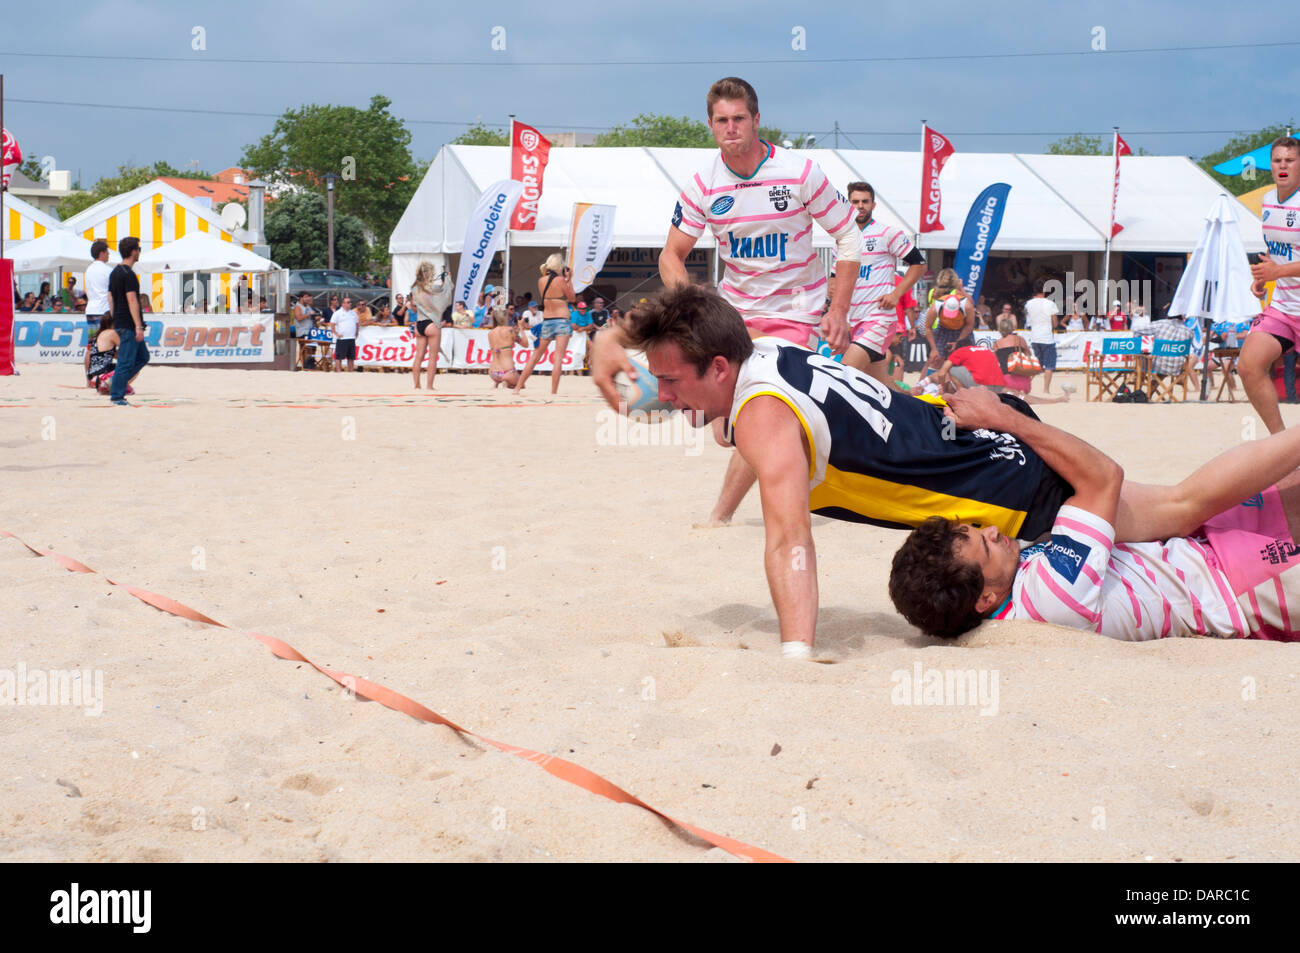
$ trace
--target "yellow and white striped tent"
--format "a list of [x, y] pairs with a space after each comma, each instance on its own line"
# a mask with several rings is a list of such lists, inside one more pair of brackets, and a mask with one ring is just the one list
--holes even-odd
[[16, 196], [6, 192], [3, 201], [3, 235], [6, 245], [42, 237], [48, 229], [59, 227], [60, 223], [51, 216]]
[[[133, 190], [104, 200], [60, 224], [87, 239], [105, 239], [114, 250], [120, 238], [132, 235], [139, 237], [144, 250], [154, 249], [194, 231], [203, 232], [250, 249], [253, 243], [241, 241], [247, 234], [241, 229], [233, 233], [224, 226], [219, 215], [164, 182], [155, 180]], [[142, 288], [148, 288], [156, 309], [173, 311], [180, 310], [182, 296], [179, 276], [168, 275], [166, 282], [162, 273], [141, 273], [140, 277]], [[232, 275], [223, 274], [218, 277], [217, 291], [230, 301]]]

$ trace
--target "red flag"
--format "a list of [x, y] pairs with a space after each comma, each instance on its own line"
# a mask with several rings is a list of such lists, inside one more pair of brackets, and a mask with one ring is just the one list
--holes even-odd
[[1115, 218], [1120, 180], [1120, 169], [1119, 158], [1124, 155], [1131, 155], [1132, 151], [1126, 142], [1116, 132], [1115, 141], [1115, 156], [1114, 177], [1111, 214], [1111, 238], [1115, 237], [1123, 230], [1123, 226], [1115, 222]]
[[23, 160], [23, 155], [16, 140], [7, 129], [2, 129], [2, 155], [0, 155], [0, 185], [4, 190], [8, 190], [12, 173]]
[[933, 130], [923, 126], [924, 147], [923, 156], [921, 211], [919, 225], [919, 233], [944, 230], [940, 220], [941, 205], [940, 174], [947, 160], [955, 151], [951, 143], [947, 138]]
[[549, 156], [550, 142], [533, 127], [515, 121], [512, 125], [512, 145], [511, 178], [524, 184], [522, 196], [512, 215], [510, 229], [535, 230], [539, 202], [542, 194], [544, 172]]

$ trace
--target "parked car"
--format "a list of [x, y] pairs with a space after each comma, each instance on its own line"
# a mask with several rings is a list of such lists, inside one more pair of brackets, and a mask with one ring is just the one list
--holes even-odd
[[290, 271], [289, 284], [290, 299], [294, 300], [304, 291], [310, 293], [318, 307], [323, 306], [331, 295], [351, 295], [355, 301], [365, 301], [372, 309], [390, 300], [390, 290], [385, 287], [370, 285], [351, 273], [335, 269], [300, 269]]

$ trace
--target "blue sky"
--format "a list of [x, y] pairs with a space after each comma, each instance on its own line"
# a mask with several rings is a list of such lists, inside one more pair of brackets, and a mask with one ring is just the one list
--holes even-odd
[[[409, 123], [415, 157], [431, 160], [440, 146], [475, 120], [503, 124], [510, 112], [546, 131], [610, 127], [645, 111], [702, 118], [707, 85], [721, 75], [741, 75], [758, 89], [763, 121], [792, 133], [826, 134], [838, 120], [844, 148], [917, 149], [921, 118], [951, 137], [958, 150], [1042, 152], [1051, 140], [1073, 131], [1104, 132], [1118, 124], [1130, 145], [1158, 154], [1200, 155], [1218, 149], [1233, 133], [1300, 116], [1292, 92], [1300, 87], [1300, 45], [1212, 51], [1127, 53], [1123, 50], [1281, 42], [1296, 35], [1204, 2], [936, 4], [933, 17], [914, 4], [699, 3], [668, 0], [618, 9], [606, 2], [453, 4], [316, 0], [311, 6], [272, 2], [175, 3], [138, 0], [108, 4], [50, 0], [7, 11], [0, 55], [6, 86], [5, 122], [29, 155], [50, 155], [86, 187], [121, 164], [191, 163], [212, 171], [237, 163], [242, 147], [266, 134], [283, 109], [314, 102], [364, 106], [376, 92], [393, 99], [393, 112]], [[48, 104], [54, 101], [174, 108], [172, 113]], [[127, 61], [68, 57], [95, 53], [142, 58]], [[194, 27], [205, 31], [206, 51], [192, 50]], [[803, 27], [806, 50], [791, 49], [794, 28]], [[1104, 29], [1106, 51], [1092, 51], [1096, 28]], [[504, 28], [505, 51], [492, 50], [495, 29]], [[432, 62], [435, 66], [394, 66], [397, 60]], [[211, 110], [262, 115], [210, 115], [187, 110]]]

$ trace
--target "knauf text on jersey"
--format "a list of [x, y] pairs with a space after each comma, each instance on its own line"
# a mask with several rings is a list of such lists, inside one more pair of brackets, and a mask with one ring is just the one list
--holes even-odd
[[730, 257], [747, 259], [758, 258], [768, 258], [786, 261], [789, 235], [783, 232], [749, 237], [738, 237], [730, 230], [727, 234], [730, 247]]

